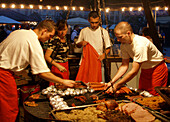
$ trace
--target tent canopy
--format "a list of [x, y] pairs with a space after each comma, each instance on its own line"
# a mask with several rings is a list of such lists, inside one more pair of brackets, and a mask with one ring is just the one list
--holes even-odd
[[107, 25], [102, 25], [102, 27], [106, 29]]
[[165, 16], [167, 17], [157, 17], [156, 22], [159, 23], [165, 24], [166, 23], [170, 22], [170, 16]]
[[23, 24], [15, 20], [5, 16], [0, 16], [0, 23], [3, 24]]
[[72, 26], [77, 25], [86, 26], [90, 26], [90, 23], [88, 22], [89, 21], [83, 18], [78, 17], [76, 18], [72, 18], [67, 20], [67, 23], [70, 25], [74, 25]]
[[109, 29], [114, 29], [116, 25], [117, 24], [114, 24], [110, 26]]

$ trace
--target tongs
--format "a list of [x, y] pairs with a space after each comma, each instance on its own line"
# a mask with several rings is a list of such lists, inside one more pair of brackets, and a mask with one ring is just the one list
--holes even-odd
[[111, 82], [111, 85], [104, 90], [101, 91], [96, 94], [91, 95], [91, 96], [93, 99], [97, 99], [98, 101], [99, 97], [100, 97], [104, 95], [103, 93], [105, 93], [111, 86], [113, 89], [113, 84]]
[[77, 83], [81, 83], [81, 85], [86, 86], [88, 89], [89, 87], [88, 83], [84, 83], [83, 81], [74, 81]]

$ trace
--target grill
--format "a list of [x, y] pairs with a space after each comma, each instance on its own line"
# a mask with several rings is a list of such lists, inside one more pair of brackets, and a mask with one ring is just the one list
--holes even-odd
[[[24, 116], [25, 122], [40, 122], [44, 121], [43, 122], [51, 120], [53, 120], [53, 117], [49, 115], [52, 110], [52, 106], [51, 108], [50, 103], [46, 96], [42, 95], [41, 92], [35, 94], [40, 94], [40, 97], [37, 101], [36, 99], [36, 103], [39, 105], [35, 107], [31, 107], [24, 105], [26, 104], [23, 104], [24, 110]], [[87, 99], [85, 103], [81, 102], [80, 100], [74, 99], [74, 96], [69, 96], [63, 97], [64, 99], [64, 101], [66, 101], [69, 107], [72, 107], [72, 103], [73, 103], [77, 106], [92, 104], [94, 100], [90, 97], [93, 94], [95, 94], [99, 92], [100, 91], [97, 91], [93, 93], [87, 93], [84, 95]], [[121, 100], [127, 100], [127, 98], [123, 95], [124, 96], [120, 96], [116, 98], [115, 98], [112, 96], [106, 94], [102, 96], [101, 95], [100, 100], [106, 98], [106, 100], [110, 99]], [[28, 98], [25, 100], [26, 101]]]

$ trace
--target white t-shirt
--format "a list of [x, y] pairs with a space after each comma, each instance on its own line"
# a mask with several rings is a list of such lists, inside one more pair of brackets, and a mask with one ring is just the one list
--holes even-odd
[[135, 36], [132, 43], [130, 44], [121, 44], [120, 48], [121, 48], [122, 59], [126, 59], [130, 58], [134, 59], [132, 60], [136, 62], [142, 63], [142, 64], [141, 68], [143, 69], [147, 69], [152, 68], [158, 64], [162, 61], [164, 60], [163, 55], [156, 47], [153, 43], [146, 38], [142, 36], [136, 35]]
[[0, 44], [0, 67], [6, 69], [8, 69], [14, 72], [17, 72], [22, 70], [26, 68], [30, 63], [32, 71], [33, 74], [37, 74], [45, 72], [50, 72], [50, 70], [47, 66], [46, 62], [44, 58], [43, 50], [38, 39], [38, 37], [34, 31], [30, 29], [31, 30], [26, 30], [22, 29], [24, 30], [17, 30], [13, 32], [1, 43]]
[[[90, 43], [88, 44], [91, 44], [98, 53], [100, 55], [104, 54], [103, 53], [103, 43], [101, 31], [101, 27], [99, 25], [99, 28], [95, 30], [92, 30], [88, 27], [85, 28], [81, 30], [80, 34], [78, 38], [78, 41], [75, 43], [77, 44], [82, 41], [86, 41]], [[103, 33], [104, 37], [104, 39], [106, 47], [107, 48], [111, 46], [110, 38], [107, 30], [106, 30], [102, 28]]]

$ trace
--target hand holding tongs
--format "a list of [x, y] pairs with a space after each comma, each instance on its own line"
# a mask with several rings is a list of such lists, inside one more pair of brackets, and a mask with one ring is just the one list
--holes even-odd
[[82, 83], [80, 84], [87, 87], [87, 90], [89, 88], [89, 84], [87, 83], [82, 82], [84, 81], [74, 81], [77, 83]]
[[113, 83], [111, 83], [111, 85], [106, 88], [106, 89], [101, 91], [96, 94], [91, 95], [91, 96], [93, 99], [97, 99], [98, 100], [100, 96], [104, 95], [105, 94], [101, 94], [105, 92], [111, 87], [113, 88]]

